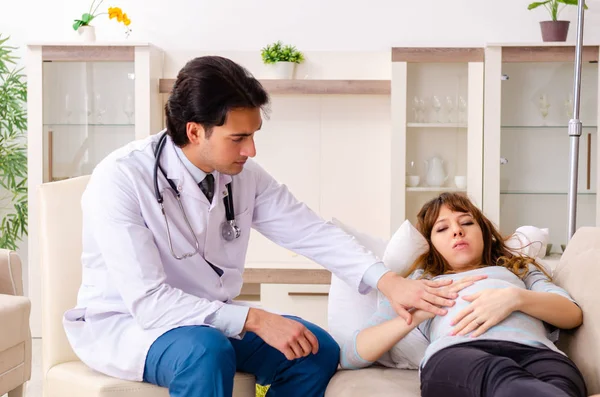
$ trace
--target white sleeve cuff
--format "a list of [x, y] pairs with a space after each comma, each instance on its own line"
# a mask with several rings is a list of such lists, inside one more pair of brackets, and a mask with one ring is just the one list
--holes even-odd
[[250, 307], [231, 304], [224, 304], [215, 314], [214, 320], [212, 321], [212, 325], [223, 332], [227, 337], [239, 339], [243, 338], [243, 330], [248, 314]]
[[378, 262], [370, 266], [364, 274], [359, 287], [359, 292], [364, 293], [369, 292], [369, 287], [373, 289], [377, 289], [377, 285], [380, 279], [383, 275], [391, 270], [386, 267], [382, 262]]

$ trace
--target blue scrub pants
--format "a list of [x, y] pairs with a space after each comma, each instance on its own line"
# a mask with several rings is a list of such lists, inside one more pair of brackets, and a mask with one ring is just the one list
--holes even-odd
[[339, 346], [327, 332], [315, 325], [298, 318], [286, 316], [302, 323], [316, 336], [319, 342], [318, 353], [290, 361], [280, 352], [267, 344], [253, 332], [247, 332], [242, 340], [228, 338], [219, 330], [203, 326], [187, 326], [174, 329], [164, 334], [153, 343], [146, 358], [143, 381], [168, 388], [171, 397], [231, 397], [233, 392], [233, 381], [236, 371], [245, 372], [255, 375], [258, 384], [270, 386], [267, 397], [322, 397], [330, 379], [334, 374], [337, 368], [340, 352]]

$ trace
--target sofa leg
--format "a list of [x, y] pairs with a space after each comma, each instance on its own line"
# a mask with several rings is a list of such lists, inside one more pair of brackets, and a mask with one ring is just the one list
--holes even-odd
[[8, 392], [8, 397], [23, 397], [24, 395], [24, 385], [20, 385], [20, 386]]

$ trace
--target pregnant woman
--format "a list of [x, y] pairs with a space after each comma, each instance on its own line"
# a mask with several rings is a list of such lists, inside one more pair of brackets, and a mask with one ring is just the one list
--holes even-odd
[[552, 329], [570, 329], [582, 324], [582, 311], [566, 291], [552, 283], [548, 274], [533, 259], [512, 253], [494, 226], [468, 198], [460, 194], [444, 193], [426, 204], [419, 213], [417, 227], [429, 243], [429, 251], [420, 257], [409, 272], [411, 278], [425, 278], [435, 280], [452, 279], [454, 291], [458, 294], [455, 305], [449, 308], [445, 316], [437, 316], [418, 310], [414, 312], [412, 324], [408, 324], [395, 314], [388, 302], [383, 302], [369, 323], [342, 348], [341, 363], [344, 368], [359, 368], [371, 365], [416, 327], [430, 341], [419, 367], [422, 396], [464, 397], [469, 396], [586, 397], [587, 391], [581, 373], [572, 361], [556, 347], [550, 338]]

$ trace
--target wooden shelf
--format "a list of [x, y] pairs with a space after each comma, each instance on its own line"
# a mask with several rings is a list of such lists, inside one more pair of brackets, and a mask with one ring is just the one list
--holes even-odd
[[[565, 191], [529, 191], [517, 190], [507, 191], [501, 190], [500, 193], [502, 195], [542, 195], [563, 196], [567, 196], [569, 192]], [[576, 195], [594, 195], [597, 193], [594, 191], [578, 191]]]
[[42, 61], [63, 62], [105, 62], [109, 61], [116, 62], [134, 62], [135, 58], [135, 47], [132, 45], [125, 45], [121, 46], [115, 45], [84, 45], [82, 43], [79, 45], [47, 45], [41, 47]]
[[[574, 62], [575, 58], [575, 45], [565, 46], [566, 45], [540, 46], [502, 47], [502, 62]], [[599, 46], [584, 46], [582, 52], [582, 62], [598, 62], [599, 58]]]
[[407, 123], [407, 128], [457, 128], [466, 129], [467, 125], [466, 124], [454, 123], [420, 123], [411, 122]]
[[460, 189], [456, 187], [447, 187], [441, 186], [443, 187], [407, 187], [406, 190], [408, 192], [466, 192], [466, 189]]
[[484, 48], [450, 47], [442, 47], [438, 48], [432, 47], [394, 47], [392, 50], [392, 62], [434, 63], [447, 62], [484, 62]]
[[[309, 95], [389, 95], [391, 91], [391, 84], [390, 80], [313, 80], [309, 79], [301, 80], [276, 80], [264, 79], [260, 81], [263, 86], [270, 94]], [[176, 79], [160, 79], [159, 88], [159, 93], [169, 93]]]
[[243, 275], [243, 280], [245, 284], [327, 284], [331, 284], [331, 274], [328, 270], [322, 269], [277, 269], [245, 268]]

